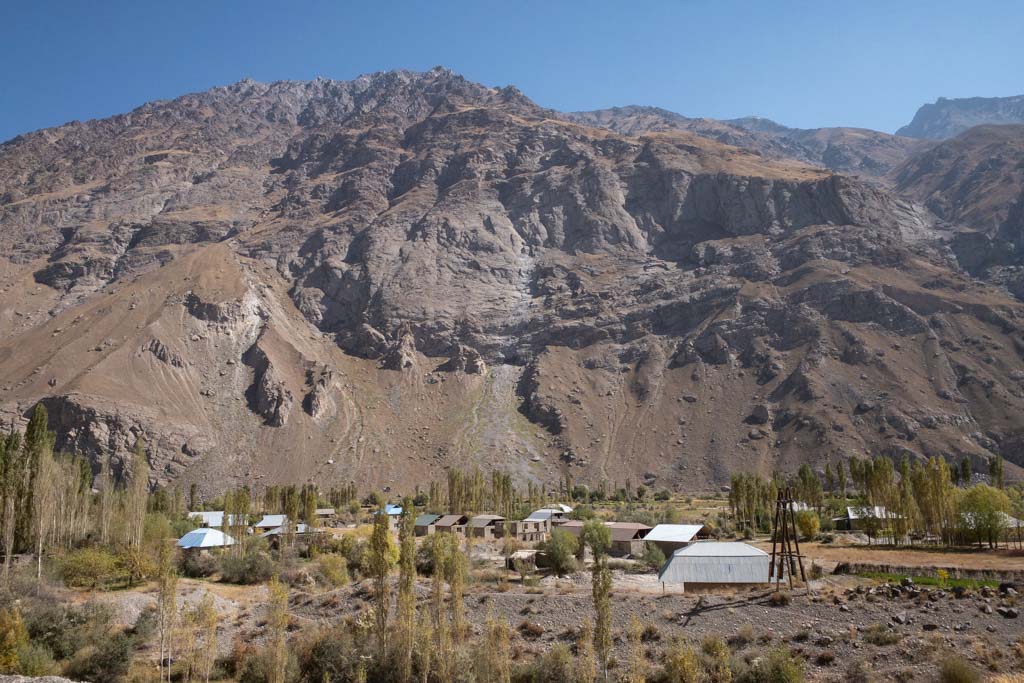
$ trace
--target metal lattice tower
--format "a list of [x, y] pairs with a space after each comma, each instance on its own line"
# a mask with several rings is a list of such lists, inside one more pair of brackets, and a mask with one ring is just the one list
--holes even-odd
[[809, 588], [805, 573], [800, 551], [791, 488], [779, 489], [772, 531], [772, 551], [769, 569], [769, 584], [774, 579], [777, 591], [784, 577], [788, 579], [790, 590], [794, 585], [794, 575], [799, 569], [799, 578]]

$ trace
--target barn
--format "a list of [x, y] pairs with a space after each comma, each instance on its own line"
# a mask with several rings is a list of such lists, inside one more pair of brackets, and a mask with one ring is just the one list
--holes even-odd
[[659, 571], [659, 581], [663, 583], [690, 584], [749, 584], [768, 583], [770, 556], [762, 550], [741, 542], [719, 542], [703, 541], [693, 543], [674, 552]]

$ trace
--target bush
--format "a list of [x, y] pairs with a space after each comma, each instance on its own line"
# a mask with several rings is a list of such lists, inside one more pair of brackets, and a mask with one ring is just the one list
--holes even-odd
[[885, 646], [892, 645], [900, 641], [901, 635], [889, 629], [883, 624], [876, 623], [868, 627], [864, 633], [864, 641], [877, 646]]
[[179, 566], [181, 572], [184, 576], [192, 578], [203, 578], [208, 577], [217, 572], [220, 567], [220, 560], [214, 555], [207, 553], [186, 552], [182, 554]]
[[788, 606], [791, 601], [791, 597], [789, 593], [785, 591], [775, 591], [770, 594], [768, 601], [771, 606], [781, 607]]
[[973, 667], [960, 657], [952, 656], [944, 660], [940, 668], [939, 679], [941, 683], [976, 683], [981, 681], [981, 676], [977, 669]]
[[269, 555], [261, 551], [257, 551], [240, 557], [226, 555], [221, 560], [220, 565], [222, 580], [226, 582], [249, 585], [268, 581], [274, 575], [276, 567]]
[[311, 681], [337, 681], [354, 680], [359, 658], [359, 653], [352, 641], [351, 633], [343, 627], [330, 630], [320, 631], [300, 644], [297, 649], [298, 665], [302, 680]]
[[736, 678], [736, 683], [801, 683], [804, 679], [803, 662], [793, 657], [787, 650], [779, 648], [771, 650], [754, 661], [751, 667]]
[[432, 576], [434, 572], [434, 568], [435, 546], [439, 543], [444, 543], [445, 539], [440, 534], [435, 533], [424, 538], [423, 542], [417, 547], [415, 558], [416, 571], [423, 576]]
[[820, 519], [816, 513], [810, 510], [802, 510], [796, 514], [796, 524], [798, 531], [804, 539], [812, 539], [817, 536], [820, 528]]
[[657, 570], [665, 564], [666, 559], [663, 553], [659, 547], [652, 543], [645, 543], [645, 550], [641, 559], [644, 564], [649, 568]]
[[675, 639], [665, 653], [664, 658], [664, 668], [665, 678], [670, 681], [677, 681], [681, 683], [695, 683], [703, 679], [702, 665], [699, 657], [695, 650], [682, 639]]
[[29, 636], [19, 610], [16, 606], [9, 609], [0, 610], [0, 673], [7, 674], [18, 672], [19, 652], [28, 642]]
[[45, 646], [34, 643], [25, 643], [18, 651], [18, 673], [25, 676], [50, 676], [58, 673], [59, 669], [51, 653]]
[[69, 659], [77, 651], [89, 645], [96, 644], [105, 639], [110, 629], [112, 621], [112, 612], [108, 606], [95, 603], [88, 603], [82, 606], [67, 606], [51, 603], [35, 604], [25, 612], [25, 623], [32, 642], [43, 646], [58, 659]]
[[85, 680], [95, 683], [116, 683], [125, 677], [130, 667], [134, 652], [134, 639], [126, 633], [119, 633], [108, 638], [97, 646], [83, 649], [72, 661], [66, 673], [72, 678]]
[[575, 570], [576, 566], [575, 554], [579, 546], [576, 538], [571, 534], [563, 530], [556, 529], [552, 532], [550, 540], [540, 545], [541, 553], [537, 554], [538, 566], [551, 568], [557, 576], [563, 576]]
[[532, 683], [562, 683], [573, 680], [574, 674], [574, 661], [568, 645], [562, 643], [557, 643], [546, 653], [535, 661], [529, 668], [529, 672], [518, 672], [513, 680], [526, 680]]
[[59, 562], [59, 571], [65, 585], [69, 587], [94, 589], [107, 586], [125, 579], [119, 567], [118, 558], [110, 552], [96, 548], [84, 548], [67, 553]]
[[343, 556], [335, 555], [322, 555], [318, 561], [318, 568], [319, 576], [324, 584], [333, 587], [340, 587], [348, 584], [350, 579], [348, 569], [347, 561]]

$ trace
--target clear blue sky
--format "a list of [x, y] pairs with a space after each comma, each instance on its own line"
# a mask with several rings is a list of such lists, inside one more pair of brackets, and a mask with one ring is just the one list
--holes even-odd
[[819, 0], [815, 2], [700, 0], [655, 1], [473, 0], [327, 2], [205, 1], [0, 0], [0, 141], [33, 129], [123, 112], [152, 99], [166, 98], [250, 77], [258, 80], [330, 78], [347, 79], [362, 73], [395, 68], [422, 70], [441, 64], [487, 85], [514, 84], [541, 105], [567, 111], [631, 104], [656, 105], [688, 115], [724, 118], [758, 114], [797, 127], [855, 125], [890, 131], [909, 121], [919, 105], [939, 97], [998, 96], [1024, 93], [1024, 3], [1017, 1]]

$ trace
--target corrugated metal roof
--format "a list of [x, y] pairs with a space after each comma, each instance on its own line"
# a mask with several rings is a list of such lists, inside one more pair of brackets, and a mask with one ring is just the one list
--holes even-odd
[[675, 551], [672, 556], [708, 557], [707, 556], [727, 557], [750, 556], [769, 556], [766, 552], [748, 544], [739, 542], [700, 541]]
[[447, 527], [464, 524], [466, 520], [464, 515], [450, 514], [449, 515], [445, 515], [435, 522], [435, 526]]
[[253, 526], [256, 528], [273, 528], [283, 526], [287, 520], [287, 516], [283, 514], [273, 514], [269, 515], [264, 515], [262, 519]]
[[475, 528], [485, 527], [494, 522], [504, 520], [505, 518], [498, 515], [491, 514], [475, 515], [469, 522], [469, 526]]
[[[317, 528], [308, 526], [304, 523], [298, 523], [293, 530], [294, 533], [299, 534], [313, 533], [319, 531]], [[260, 536], [273, 536], [285, 534], [286, 532], [284, 525], [268, 530]]]
[[234, 545], [236, 542], [233, 538], [214, 528], [204, 528], [191, 531], [184, 535], [177, 543], [178, 546], [184, 549], [220, 547]]
[[768, 582], [770, 558], [767, 553], [744, 543], [734, 542], [697, 542], [675, 551], [659, 572], [659, 581], [667, 583], [706, 583], [710, 584], [761, 583]]
[[689, 543], [705, 527], [701, 525], [669, 524], [657, 524], [644, 538], [645, 541], [678, 542]]
[[316, 516], [330, 516], [335, 514], [335, 508], [317, 508], [315, 512]]
[[549, 509], [540, 509], [531, 513], [524, 521], [545, 521], [550, 519], [558, 513], [557, 511]]
[[426, 513], [418, 516], [414, 522], [414, 526], [428, 526], [433, 524], [442, 517], [436, 514], [432, 514]]

